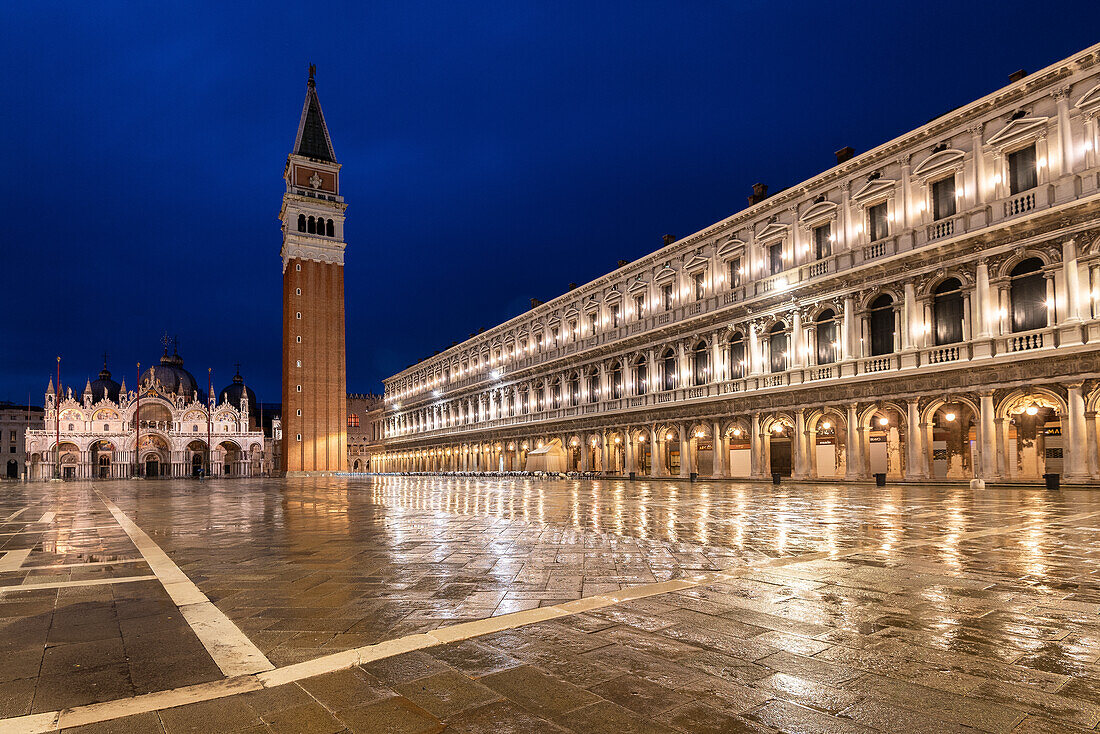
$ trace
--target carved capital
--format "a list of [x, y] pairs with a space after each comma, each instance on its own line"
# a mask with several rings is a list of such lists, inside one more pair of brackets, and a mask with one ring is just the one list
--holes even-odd
[[1071, 87], [1067, 84], [1066, 86], [1058, 87], [1051, 91], [1051, 97], [1060, 102], [1066, 100], [1069, 96]]

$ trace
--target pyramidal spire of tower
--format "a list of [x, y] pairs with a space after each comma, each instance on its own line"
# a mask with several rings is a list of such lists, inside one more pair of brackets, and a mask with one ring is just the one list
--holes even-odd
[[328, 130], [317, 94], [314, 76], [316, 69], [315, 65], [310, 64], [306, 95], [299, 123], [294, 149], [295, 154], [323, 161], [335, 163], [336, 161]]

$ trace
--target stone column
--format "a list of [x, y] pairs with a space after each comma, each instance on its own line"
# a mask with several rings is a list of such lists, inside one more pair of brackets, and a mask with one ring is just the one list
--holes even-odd
[[976, 266], [976, 278], [975, 301], [974, 322], [977, 327], [977, 338], [988, 338], [993, 334], [992, 305], [990, 301], [991, 296], [987, 260], [981, 257]]
[[680, 478], [688, 478], [692, 470], [691, 465], [691, 444], [692, 438], [689, 433], [689, 429], [682, 424], [678, 429], [680, 445]]
[[712, 477], [719, 478], [727, 476], [727, 472], [726, 468], [729, 450], [726, 436], [720, 432], [720, 425], [718, 421], [712, 421], [711, 427], [712, 433], [713, 456], [712, 465]]
[[762, 458], [763, 445], [762, 441], [760, 421], [760, 413], [753, 413], [751, 417], [751, 440], [750, 463], [750, 472], [752, 477], [757, 478], [765, 477]]
[[610, 453], [608, 443], [608, 435], [606, 431], [601, 432], [600, 461], [600, 471], [607, 474], [610, 470], [610, 465], [609, 461]]
[[711, 335], [710, 340], [710, 373], [708, 377], [708, 382], [715, 383], [723, 379], [726, 371], [722, 369], [721, 358], [721, 350], [719, 345], [720, 337], [720, 331], [715, 330]]
[[761, 373], [761, 359], [758, 332], [758, 325], [754, 322], [750, 322], [749, 329], [749, 339], [748, 352], [746, 356], [748, 364], [744, 374], [748, 375], [757, 375]]
[[968, 342], [971, 340], [972, 330], [971, 303], [969, 293], [965, 292], [962, 295], [963, 304], [962, 323], [962, 337], [964, 342]]
[[1080, 321], [1082, 317], [1081, 310], [1081, 293], [1076, 243], [1074, 238], [1068, 238], [1062, 243], [1063, 259], [1063, 267], [1067, 300], [1064, 321], [1069, 322]]
[[637, 472], [637, 468], [635, 448], [635, 441], [634, 437], [630, 431], [626, 429], [625, 433], [626, 437], [625, 451], [626, 457], [626, 463], [625, 472], [628, 474]]
[[653, 479], [657, 479], [661, 474], [661, 468], [664, 464], [664, 453], [662, 444], [657, 435], [657, 428], [653, 426], [649, 426], [649, 474]]
[[907, 434], [906, 479], [913, 480], [926, 478], [924, 471], [924, 463], [923, 458], [924, 452], [919, 420], [919, 401], [913, 398], [907, 400]]
[[1047, 305], [1048, 311], [1048, 327], [1054, 327], [1058, 322], [1058, 314], [1056, 304], [1056, 295], [1055, 276], [1053, 272], [1043, 272], [1046, 284]]
[[999, 417], [994, 418], [995, 432], [995, 456], [996, 478], [1003, 479], [1007, 477], [1006, 456], [1005, 448], [1007, 437], [1005, 429], [1006, 419]]
[[904, 285], [904, 307], [902, 329], [902, 348], [905, 350], [911, 350], [915, 347], [913, 332], [915, 330], [917, 319], [917, 306], [915, 296], [915, 284], [911, 281], [906, 281]]
[[846, 470], [846, 480], [857, 480], [863, 478], [863, 457], [862, 432], [858, 428], [858, 421], [857, 404], [853, 403], [847, 405], [846, 421], [847, 427]]
[[801, 317], [800, 310], [796, 308], [793, 312], [792, 316], [791, 345], [791, 357], [789, 361], [789, 368], [796, 369], [802, 367], [805, 363]]
[[1086, 453], [1085, 409], [1082, 391], [1082, 382], [1066, 384], [1067, 392], [1067, 422], [1068, 430], [1063, 438], [1066, 479], [1070, 481], [1084, 481], [1088, 479], [1088, 473]]
[[975, 466], [975, 477], [990, 480], [994, 478], [996, 471], [996, 458], [994, 444], [995, 433], [993, 395], [992, 391], [983, 391], [979, 393], [980, 399], [979, 413], [980, 427], [978, 438], [980, 454], [980, 469]]
[[1100, 454], [1098, 454], [1097, 433], [1097, 412], [1085, 412], [1086, 460], [1087, 468], [1090, 476], [1094, 479], [1100, 479]]
[[808, 476], [806, 439], [807, 433], [804, 409], [796, 409], [795, 414], [795, 424], [792, 439], [793, 479], [804, 479]]
[[841, 360], [848, 360], [853, 359], [856, 352], [856, 318], [854, 300], [853, 296], [849, 295], [844, 297], [843, 306], [842, 337], [841, 341], [842, 351], [841, 355], [839, 355]]

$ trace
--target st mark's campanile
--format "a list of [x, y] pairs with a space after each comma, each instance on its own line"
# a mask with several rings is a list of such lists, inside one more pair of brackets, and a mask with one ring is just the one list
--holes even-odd
[[283, 283], [283, 348], [282, 415], [284, 468], [289, 475], [320, 474], [346, 470], [346, 392], [344, 287], [343, 279], [345, 202], [341, 195], [338, 164], [316, 91], [315, 68], [311, 64], [306, 96], [292, 153], [288, 156], [284, 173], [286, 188], [281, 207]]

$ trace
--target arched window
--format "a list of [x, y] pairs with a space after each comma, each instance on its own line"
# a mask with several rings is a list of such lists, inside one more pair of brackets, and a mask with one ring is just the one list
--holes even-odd
[[332, 219], [328, 219], [326, 223], [326, 235], [330, 237], [334, 236], [334, 224]]
[[963, 299], [961, 289], [961, 282], [956, 278], [948, 278], [935, 287], [933, 298], [934, 342], [937, 346], [957, 343], [963, 341]]
[[635, 394], [642, 395], [646, 393], [648, 389], [648, 379], [646, 357], [640, 356], [635, 363], [634, 368], [634, 378]]
[[310, 216], [307, 221], [307, 229], [308, 233], [315, 234], [316, 232], [316, 223], [314, 217]]
[[1012, 332], [1018, 332], [1044, 328], [1048, 325], [1048, 310], [1046, 302], [1046, 288], [1045, 279], [1041, 271], [1043, 263], [1037, 258], [1028, 258], [1015, 266], [1010, 274], [1011, 282], [1010, 290], [1012, 317]]
[[552, 407], [556, 409], [561, 407], [561, 392], [562, 388], [560, 378], [559, 379], [555, 379], [551, 386], [551, 393]]
[[707, 345], [704, 341], [700, 341], [694, 347], [692, 356], [693, 376], [693, 381], [696, 386], [704, 385], [708, 382], [709, 374], [709, 358]]
[[892, 297], [887, 294], [881, 294], [870, 304], [869, 323], [872, 355], [882, 355], [894, 353], [894, 337], [895, 317]]
[[529, 392], [527, 388], [523, 388], [520, 393], [520, 402], [521, 412], [525, 414], [529, 413], [530, 404], [529, 403]]
[[348, 414], [347, 423], [347, 427], [352, 428], [358, 428], [360, 425], [360, 420], [358, 415], [354, 413]]
[[676, 357], [675, 353], [672, 349], [668, 349], [662, 356], [662, 362], [661, 366], [662, 370], [663, 386], [663, 390], [671, 390], [675, 389], [677, 382], [677, 374]]
[[727, 349], [730, 379], [739, 379], [744, 377], [746, 365], [744, 336], [739, 332], [731, 336]]
[[815, 319], [816, 341], [816, 358], [817, 364], [830, 364], [836, 361], [836, 329], [835, 312], [830, 309], [825, 309]]
[[623, 391], [623, 372], [621, 362], [615, 361], [610, 366], [610, 386], [612, 399], [621, 399]]
[[599, 378], [598, 373], [594, 368], [587, 374], [587, 399], [589, 403], [597, 402], [599, 398]]
[[306, 232], [306, 218], [304, 214], [299, 214], [298, 216], [297, 227], [299, 232]]
[[567, 398], [570, 405], [578, 405], [580, 402], [580, 379], [578, 373], [572, 373], [567, 384]]
[[780, 322], [770, 328], [769, 333], [770, 368], [771, 372], [784, 372], [788, 367], [788, 337], [785, 324]]

